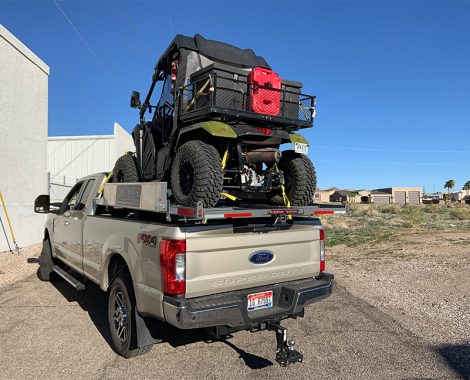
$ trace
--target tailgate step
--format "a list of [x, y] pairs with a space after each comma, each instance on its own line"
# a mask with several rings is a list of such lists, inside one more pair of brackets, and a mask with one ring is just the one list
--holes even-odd
[[68, 283], [72, 286], [78, 291], [84, 290], [85, 289], [85, 285], [70, 274], [55, 264], [52, 270], [56, 273]]

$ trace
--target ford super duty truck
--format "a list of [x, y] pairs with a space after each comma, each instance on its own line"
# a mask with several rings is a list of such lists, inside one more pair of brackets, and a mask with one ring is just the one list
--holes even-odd
[[287, 338], [287, 330], [279, 324], [283, 319], [303, 317], [305, 306], [330, 295], [333, 284], [333, 276], [325, 272], [324, 232], [318, 214], [344, 213], [344, 208], [312, 206], [299, 208], [275, 207], [217, 207], [212, 209], [180, 207], [171, 204], [166, 198], [166, 183], [152, 183], [106, 184], [109, 177], [105, 172], [83, 178], [73, 187], [61, 204], [50, 204], [49, 195], [38, 196], [34, 211], [48, 213], [38, 274], [41, 279], [47, 281], [58, 275], [79, 291], [84, 288], [85, 278], [95, 283], [108, 294], [108, 320], [115, 351], [126, 358], [146, 353], [159, 339], [148, 326], [153, 317], [181, 329], [208, 328], [214, 337], [220, 338], [240, 330], [258, 331], [268, 329], [276, 332], [277, 342], [276, 360], [282, 365], [302, 361], [302, 355]]

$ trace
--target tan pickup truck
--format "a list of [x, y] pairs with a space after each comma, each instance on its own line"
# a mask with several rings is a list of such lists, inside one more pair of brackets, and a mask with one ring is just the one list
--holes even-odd
[[332, 290], [333, 276], [325, 273], [324, 232], [320, 221], [314, 214], [345, 212], [342, 208], [332, 209], [315, 207], [262, 209], [225, 208], [206, 210], [192, 210], [161, 203], [162, 212], [143, 211], [138, 205], [124, 207], [129, 197], [139, 200], [142, 195], [137, 184], [120, 192], [125, 204], [103, 202], [101, 191], [106, 179], [106, 172], [82, 178], [72, 189], [61, 204], [49, 204], [49, 196], [38, 196], [35, 205], [35, 211], [49, 213], [45, 227], [43, 250], [40, 259], [40, 278], [47, 281], [58, 275], [78, 290], [84, 289], [84, 278], [96, 283], [109, 294], [108, 315], [110, 329], [115, 351], [126, 358], [147, 352], [159, 339], [148, 326], [151, 319], [155, 318], [182, 329], [208, 328], [214, 336], [220, 338], [240, 330], [260, 331], [267, 328], [276, 332], [277, 342], [276, 360], [282, 365], [303, 360], [301, 355], [287, 339], [286, 329], [280, 325], [280, 321], [287, 318], [303, 317], [306, 306], [329, 295]]

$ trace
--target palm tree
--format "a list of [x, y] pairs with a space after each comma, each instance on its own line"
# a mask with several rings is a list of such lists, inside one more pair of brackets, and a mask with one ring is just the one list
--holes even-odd
[[466, 190], [467, 194], [467, 196], [469, 195], [470, 187], [470, 181], [467, 181], [464, 185], [462, 189], [462, 190]]
[[452, 190], [455, 186], [455, 181], [453, 180], [448, 180], [443, 187], [448, 189], [448, 194], [447, 200], [451, 201], [451, 194]]

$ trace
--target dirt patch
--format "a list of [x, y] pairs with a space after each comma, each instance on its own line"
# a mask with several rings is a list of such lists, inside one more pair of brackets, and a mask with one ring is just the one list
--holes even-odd
[[36, 272], [38, 267], [37, 260], [41, 251], [42, 244], [40, 243], [20, 249], [19, 253], [15, 251], [12, 253], [8, 251], [0, 252], [0, 288], [18, 281]]
[[[331, 235], [327, 245], [327, 258], [329, 258], [329, 270], [335, 274], [337, 282], [346, 288], [351, 294], [368, 302], [384, 311], [419, 336], [435, 344], [463, 342], [467, 344], [470, 340], [470, 233], [468, 220], [461, 217], [467, 213], [446, 207], [434, 208], [430, 211], [422, 207], [412, 208], [389, 207], [383, 212], [369, 212], [370, 216], [366, 218], [364, 209], [337, 219], [344, 219], [328, 223], [327, 235]], [[335, 231], [334, 224], [349, 225]]]

